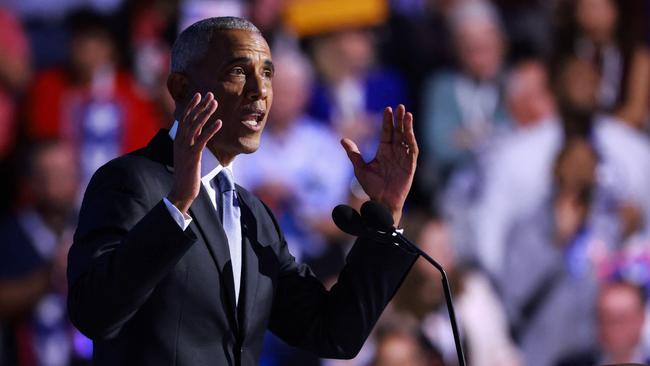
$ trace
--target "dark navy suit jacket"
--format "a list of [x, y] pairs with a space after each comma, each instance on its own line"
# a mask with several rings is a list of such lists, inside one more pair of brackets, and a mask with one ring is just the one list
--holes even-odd
[[193, 221], [184, 232], [172, 218], [162, 200], [170, 192], [173, 182], [173, 147], [167, 131], [162, 129], [147, 147], [109, 162], [95, 173], [85, 193], [73, 246], [69, 253], [68, 275], [69, 289], [68, 307], [72, 322], [95, 343], [95, 365], [168, 365], [189, 366], [212, 365], [254, 365], [258, 363], [264, 333], [267, 328], [290, 344], [329, 358], [350, 358], [356, 355], [382, 311], [398, 288], [417, 256], [393, 245], [359, 239], [351, 250], [337, 284], [328, 292], [306, 266], [296, 263], [271, 212], [263, 203], [243, 188], [237, 187], [242, 213], [242, 281], [239, 305], [235, 306], [232, 272], [227, 240], [217, 214], [203, 189], [190, 208]]

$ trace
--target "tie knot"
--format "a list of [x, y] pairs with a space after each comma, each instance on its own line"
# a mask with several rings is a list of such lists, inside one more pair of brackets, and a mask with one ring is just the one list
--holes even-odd
[[230, 191], [234, 191], [235, 189], [234, 179], [232, 173], [229, 169], [223, 168], [218, 174], [216, 178], [218, 187], [221, 193], [224, 193]]

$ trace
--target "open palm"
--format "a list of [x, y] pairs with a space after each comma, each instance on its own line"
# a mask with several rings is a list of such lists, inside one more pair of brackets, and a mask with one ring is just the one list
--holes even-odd
[[384, 113], [380, 143], [374, 159], [367, 163], [363, 159], [358, 147], [354, 141], [346, 138], [340, 141], [353, 165], [356, 178], [370, 198], [384, 204], [392, 211], [396, 226], [399, 222], [403, 206], [411, 187], [416, 168], [417, 158], [419, 151], [413, 129], [413, 117], [411, 113], [407, 113], [403, 105], [399, 105], [395, 114], [390, 107], [385, 108]]

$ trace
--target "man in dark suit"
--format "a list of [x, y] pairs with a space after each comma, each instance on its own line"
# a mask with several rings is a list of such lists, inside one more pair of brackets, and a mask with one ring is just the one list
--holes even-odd
[[[359, 239], [350, 252], [337, 284], [328, 292], [307, 267], [296, 263], [272, 214], [262, 202], [241, 187], [233, 184], [231, 163], [237, 154], [255, 152], [272, 102], [273, 63], [267, 43], [252, 23], [238, 18], [212, 18], [195, 23], [179, 35], [172, 52], [172, 71], [167, 84], [176, 104], [175, 121], [170, 131], [161, 130], [145, 148], [111, 161], [96, 172], [87, 188], [73, 245], [68, 255], [69, 317], [82, 332], [94, 340], [96, 365], [255, 365], [258, 361], [264, 332], [268, 328], [292, 345], [332, 358], [352, 358], [357, 352], [417, 257], [393, 245]], [[394, 117], [391, 108], [385, 110], [382, 137], [375, 159], [365, 164], [355, 143], [345, 138], [342, 142], [363, 188], [371, 198], [386, 204], [399, 224], [403, 204], [412, 182], [418, 150], [413, 131], [413, 116], [399, 105]]]

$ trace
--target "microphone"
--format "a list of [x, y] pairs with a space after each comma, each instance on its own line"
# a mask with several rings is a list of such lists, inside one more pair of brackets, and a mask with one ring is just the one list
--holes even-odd
[[347, 205], [340, 204], [335, 207], [332, 212], [332, 218], [337, 227], [342, 231], [353, 236], [363, 236], [364, 229], [364, 225], [361, 217], [357, 211], [353, 208]]
[[390, 240], [390, 238], [387, 234], [387, 231], [381, 232], [377, 230], [372, 230], [355, 209], [347, 205], [340, 204], [335, 207], [332, 212], [332, 218], [337, 227], [342, 231], [352, 236], [369, 238], [376, 241], [383, 242]]
[[444, 268], [436, 261], [400, 233], [394, 227], [394, 220], [388, 208], [380, 203], [372, 200], [364, 203], [361, 208], [361, 216], [351, 207], [344, 205], [339, 205], [333, 210], [332, 215], [335, 223], [342, 231], [355, 236], [368, 236], [376, 240], [385, 242], [389, 240], [392, 244], [396, 240], [398, 245], [421, 256], [436, 268], [440, 272], [442, 284], [456, 348], [459, 366], [464, 366], [466, 365], [455, 314], [448, 278]]
[[382, 204], [376, 201], [371, 200], [364, 203], [361, 208], [361, 217], [366, 226], [379, 231], [389, 233], [395, 232], [394, 225], [394, 220], [389, 210]]

